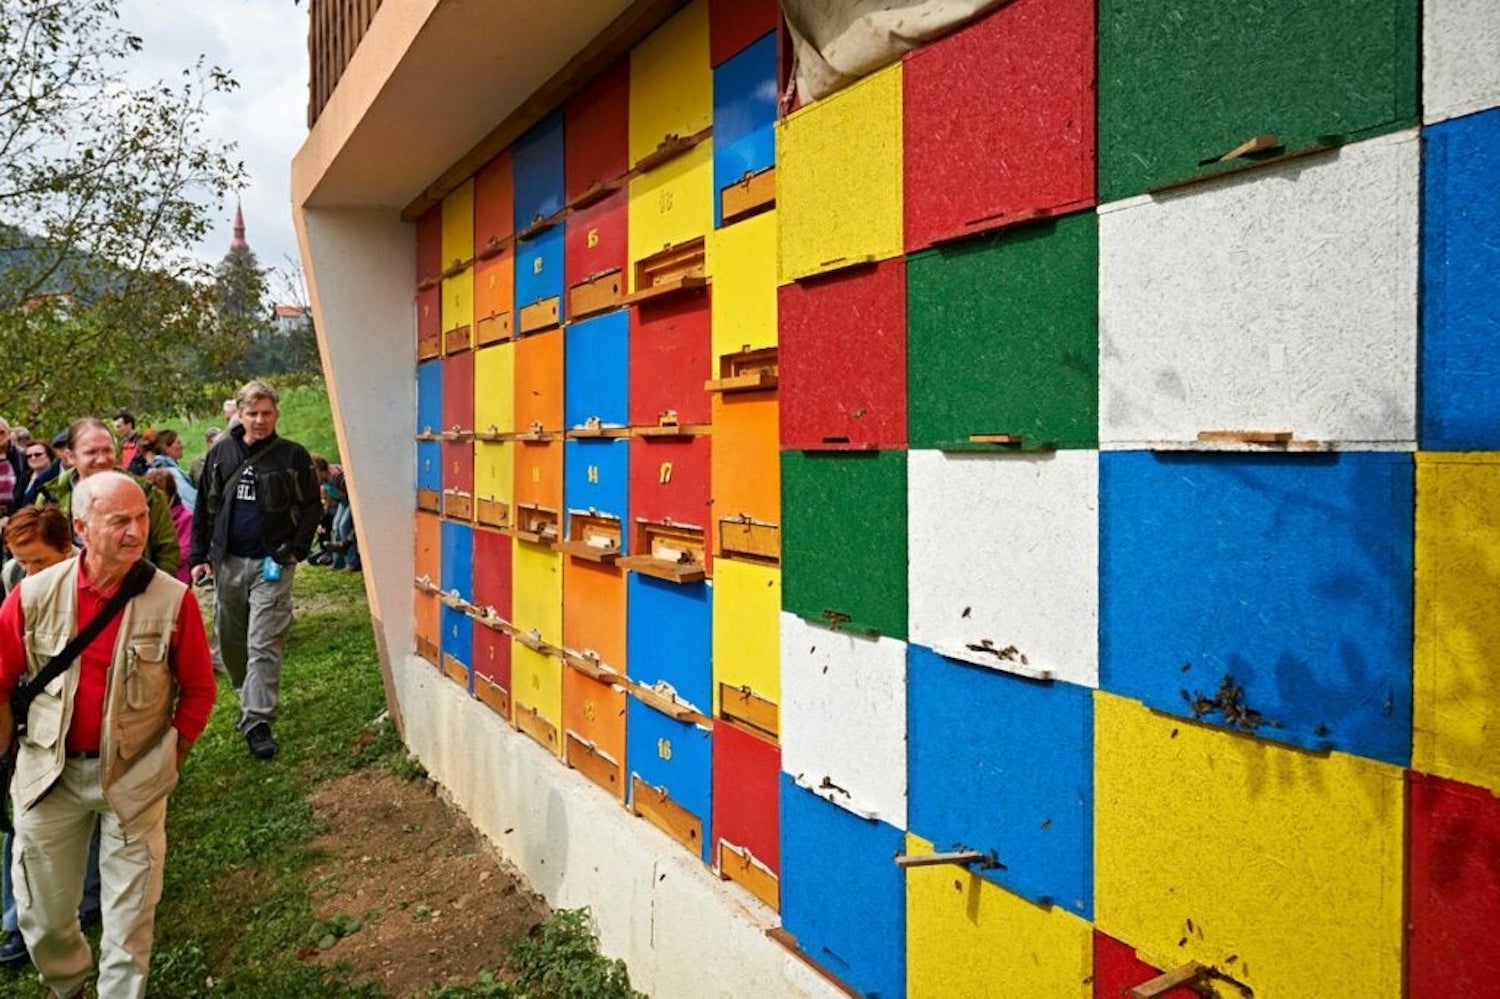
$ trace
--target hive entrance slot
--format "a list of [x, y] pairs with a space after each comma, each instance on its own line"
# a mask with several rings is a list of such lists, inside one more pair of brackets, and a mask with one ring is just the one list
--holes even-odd
[[742, 351], [721, 356], [719, 378], [705, 381], [705, 391], [736, 392], [762, 390], [776, 387], [779, 373], [777, 347], [770, 347], [752, 350], [747, 345]]
[[665, 247], [660, 251], [636, 262], [634, 267], [635, 291], [624, 297], [623, 302], [634, 303], [707, 286], [705, 239], [701, 237]]

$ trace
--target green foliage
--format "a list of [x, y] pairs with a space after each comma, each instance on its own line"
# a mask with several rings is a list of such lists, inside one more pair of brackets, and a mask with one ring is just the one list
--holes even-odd
[[626, 969], [623, 961], [607, 959], [599, 954], [589, 909], [558, 910], [536, 927], [528, 937], [518, 940], [512, 948], [508, 963], [513, 981], [487, 972], [474, 984], [446, 986], [433, 992], [430, 999], [637, 999], [641, 995], [630, 987]]
[[178, 398], [227, 355], [202, 291], [207, 269], [186, 251], [210, 230], [210, 209], [243, 180], [242, 166], [231, 157], [232, 148], [208, 139], [203, 130], [207, 101], [236, 86], [227, 72], [200, 62], [173, 80], [138, 86], [125, 79], [124, 64], [144, 43], [118, 26], [118, 0], [8, 0], [0, 5], [0, 242], [0, 385], [7, 416], [33, 426], [60, 426], [77, 415], [110, 408], [152, 409]]
[[[321, 377], [286, 376], [267, 379], [281, 394], [278, 434], [303, 444], [310, 451], [338, 462], [339, 454], [327, 389]], [[223, 400], [232, 396], [240, 385], [227, 382], [207, 386], [199, 393], [201, 400], [191, 412], [173, 411], [138, 414], [138, 424], [141, 428], [172, 429], [178, 432], [185, 444], [184, 467], [205, 451], [204, 434], [209, 427], [224, 427], [220, 408]]]

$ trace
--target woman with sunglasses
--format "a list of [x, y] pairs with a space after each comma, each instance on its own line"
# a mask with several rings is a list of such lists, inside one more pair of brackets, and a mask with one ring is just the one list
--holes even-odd
[[27, 445], [24, 454], [24, 459], [30, 474], [29, 482], [18, 506], [23, 507], [34, 505], [40, 500], [49, 505], [55, 504], [56, 500], [48, 490], [48, 486], [61, 474], [62, 468], [61, 461], [57, 458], [53, 446], [44, 441], [34, 440]]

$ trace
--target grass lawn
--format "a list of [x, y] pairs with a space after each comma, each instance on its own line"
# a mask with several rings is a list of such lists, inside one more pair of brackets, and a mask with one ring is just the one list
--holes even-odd
[[[271, 384], [281, 393], [280, 414], [277, 431], [281, 435], [302, 444], [311, 452], [336, 462], [339, 458], [326, 387], [321, 380], [284, 388], [272, 380]], [[182, 463], [185, 468], [204, 451], [204, 434], [209, 427], [224, 427], [221, 413], [216, 408], [210, 412], [186, 418], [181, 415], [139, 416], [139, 426], [160, 429], [174, 429], [183, 439], [186, 449]]]
[[[324, 971], [300, 961], [296, 955], [314, 918], [312, 897], [302, 875], [312, 859], [309, 844], [316, 832], [306, 797], [319, 781], [371, 764], [401, 765], [405, 755], [388, 724], [365, 735], [385, 704], [361, 576], [304, 566], [295, 580], [296, 617], [283, 675], [280, 758], [270, 767], [250, 758], [236, 729], [237, 699], [223, 678], [211, 724], [194, 748], [169, 807], [168, 856], [163, 899], [159, 907], [150, 992], [154, 996], [195, 996], [214, 991], [250, 997], [374, 995], [326, 979]], [[0, 973], [0, 997], [41, 995], [28, 965], [24, 973]]]

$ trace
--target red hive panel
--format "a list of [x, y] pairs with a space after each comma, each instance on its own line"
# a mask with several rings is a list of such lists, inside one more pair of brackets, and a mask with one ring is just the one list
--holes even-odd
[[1016, 0], [939, 41], [910, 52], [903, 67], [904, 225], [908, 252], [944, 239], [981, 231], [1041, 214], [1060, 214], [1095, 202], [1095, 0]]
[[468, 351], [445, 358], [442, 362], [442, 431], [456, 430], [471, 431], [473, 427], [474, 401], [474, 354]]
[[[1120, 999], [1130, 989], [1145, 983], [1161, 974], [1161, 970], [1139, 959], [1133, 947], [1095, 929], [1094, 933], [1093, 992], [1094, 999]], [[1197, 999], [1199, 993], [1189, 986], [1178, 986], [1160, 994], [1158, 999]]]
[[476, 679], [476, 693], [482, 680], [510, 693], [512, 681], [512, 671], [511, 654], [512, 640], [508, 635], [476, 622], [473, 626], [473, 669]]
[[816, 449], [841, 446], [905, 447], [907, 434], [906, 269], [904, 258], [898, 258], [779, 288], [781, 443], [784, 448]]
[[1495, 995], [1500, 976], [1500, 949], [1493, 940], [1494, 929], [1500, 925], [1500, 799], [1485, 789], [1413, 771], [1408, 782], [1410, 818], [1408, 995], [1414, 999]]
[[512, 544], [509, 536], [493, 530], [475, 529], [473, 545], [474, 603], [481, 608], [492, 606], [499, 617], [510, 620], [512, 600]]
[[625, 271], [628, 254], [628, 192], [623, 188], [609, 196], [571, 213], [565, 223], [564, 262], [564, 281], [569, 289], [611, 271], [619, 272], [621, 281], [619, 291], [622, 296], [626, 288]]
[[[711, 526], [710, 489], [711, 438], [707, 436], [666, 438], [635, 438], [630, 441], [628, 506], [633, 537], [635, 523], [642, 520], [694, 526], [705, 530], [705, 541]], [[705, 565], [711, 564], [709, 543], [705, 552]]]
[[711, 417], [711, 396], [703, 386], [711, 376], [710, 298], [706, 288], [632, 306], [629, 345], [629, 388], [628, 415], [631, 426], [655, 426], [664, 411], [675, 410], [679, 424], [707, 424]]
[[627, 171], [629, 154], [629, 59], [621, 59], [594, 80], [565, 106], [564, 133], [564, 166], [566, 199], [571, 202], [598, 183], [617, 179]]
[[711, 65], [716, 67], [770, 31], [776, 30], [779, 24], [779, 6], [776, 0], [710, 0], [709, 12], [710, 54]]
[[720, 721], [715, 723], [713, 741], [713, 782], [716, 792], [713, 796], [711, 825], [715, 840], [724, 839], [742, 849], [749, 849], [756, 859], [776, 873], [780, 871], [778, 808], [780, 757], [778, 745], [747, 732], [730, 723]]

